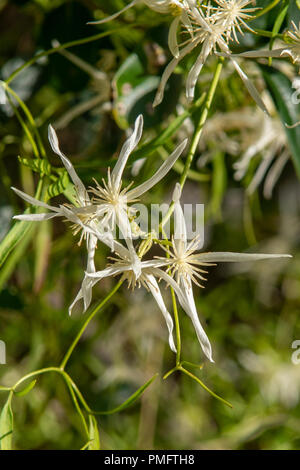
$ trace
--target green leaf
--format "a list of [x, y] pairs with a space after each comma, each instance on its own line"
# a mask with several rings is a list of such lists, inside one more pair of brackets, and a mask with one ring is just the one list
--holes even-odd
[[46, 200], [47, 198], [47, 200], [51, 198], [59, 195], [63, 193], [68, 187], [70, 184], [72, 187], [67, 171], [63, 170], [61, 174], [56, 180], [54, 183], [50, 184], [47, 190]]
[[150, 75], [139, 56], [134, 53], [127, 57], [115, 75], [113, 81], [113, 88], [115, 92], [114, 109], [113, 108], [114, 117], [119, 127], [126, 129], [133, 123], [139, 114], [143, 114], [144, 118], [144, 129], [158, 125], [172, 112], [175, 110], [181, 87], [181, 78], [178, 74], [174, 74], [170, 79], [166, 94], [164, 101], [159, 108], [153, 108], [152, 104], [160, 81], [159, 77], [154, 75]]
[[120, 405], [113, 409], [112, 410], [104, 411], [93, 412], [93, 414], [110, 415], [124, 410], [131, 406], [143, 393], [152, 383], [156, 378], [159, 374], [157, 372], [155, 375], [142, 386], [124, 402]]
[[267, 86], [273, 99], [274, 103], [284, 127], [292, 157], [296, 172], [299, 179], [300, 179], [300, 126], [291, 129], [286, 127], [286, 125], [292, 125], [299, 121], [299, 104], [293, 104], [292, 96], [295, 92], [292, 86], [292, 83], [288, 77], [278, 70], [272, 67], [268, 67], [263, 65], [258, 65], [261, 69]]
[[98, 430], [98, 426], [96, 418], [92, 415], [90, 415], [89, 418], [89, 433], [90, 441], [87, 447], [88, 450], [99, 450], [101, 449], [99, 432]]
[[11, 401], [12, 395], [10, 392], [8, 399], [3, 408], [0, 417], [0, 450], [12, 450], [12, 444], [13, 422], [13, 415], [11, 405]]
[[33, 389], [37, 381], [38, 380], [33, 380], [23, 389], [19, 391], [14, 391], [14, 394], [19, 397], [25, 396], [27, 394]]

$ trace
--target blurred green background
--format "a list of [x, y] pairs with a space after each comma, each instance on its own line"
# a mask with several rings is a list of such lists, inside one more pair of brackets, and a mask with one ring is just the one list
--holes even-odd
[[[259, 151], [242, 182], [234, 180], [233, 165], [242, 154], [229, 152], [223, 144], [228, 113], [256, 112], [254, 104], [237, 77], [226, 63], [211, 113], [211, 120], [217, 112], [220, 124], [212, 124], [203, 138], [183, 194], [183, 202], [204, 202], [206, 213], [205, 249], [216, 251], [244, 251], [248, 249], [293, 254], [293, 260], [237, 266], [221, 265], [211, 268], [205, 290], [195, 289], [197, 307], [214, 350], [215, 364], [205, 363], [203, 369], [195, 372], [211, 388], [234, 405], [229, 409], [214, 399], [187, 377], [175, 374], [163, 381], [162, 375], [174, 365], [174, 356], [168, 349], [166, 328], [152, 297], [142, 288], [131, 293], [124, 285], [105, 310], [93, 320], [70, 360], [68, 370], [93, 409], [106, 410], [118, 405], [158, 371], [158, 378], [133, 407], [118, 414], [98, 418], [103, 449], [300, 449], [300, 366], [292, 363], [292, 343], [300, 338], [300, 189], [292, 160], [288, 161], [270, 199], [264, 199], [261, 187], [249, 198], [245, 191], [262, 157]], [[183, 82], [193, 58], [188, 58], [172, 78], [163, 103], [154, 112], [151, 105], [161, 73], [170, 56], [167, 46], [169, 17], [157, 14], [141, 5], [130, 10], [113, 22], [98, 27], [86, 25], [87, 21], [113, 13], [126, 4], [122, 0], [85, 0], [77, 1], [49, 0], [0, 0], [0, 79], [5, 80], [16, 69], [39, 52], [51, 49], [54, 40], [63, 43], [115, 30], [103, 38], [43, 57], [18, 75], [10, 84], [26, 104], [34, 117], [51, 164], [59, 168], [60, 161], [50, 150], [47, 140], [47, 126], [51, 122], [57, 130], [61, 145], [87, 186], [105, 176], [108, 166], [114, 161], [125, 138], [126, 130], [141, 111], [145, 117], [144, 143], [157, 135], [186, 107]], [[67, 309], [79, 288], [85, 263], [85, 248], [78, 245], [62, 220], [36, 225], [24, 235], [2, 265], [0, 272], [0, 339], [6, 342], [7, 363], [0, 366], [0, 384], [10, 386], [31, 370], [58, 364], [82, 323], [83, 317], [79, 312], [69, 319]], [[14, 398], [14, 447], [24, 449], [77, 449], [84, 445], [80, 423], [64, 383], [58, 376], [50, 374], [40, 378], [32, 391], [22, 398]], [[33, 150], [17, 115], [22, 112], [16, 101], [0, 106], [0, 240], [12, 225], [11, 215], [24, 212], [24, 205], [9, 188], [13, 185], [33, 195], [39, 175], [17, 158], [34, 158]], [[142, 181], [158, 167], [167, 150], [172, 149], [180, 137], [190, 136], [194, 115], [167, 144], [150, 155], [135, 180]], [[203, 358], [192, 324], [180, 310], [184, 360], [201, 364]], [[147, 203], [169, 201], [181, 169], [180, 164], [145, 198]], [[239, 152], [257, 139], [256, 129], [249, 130], [246, 123], [243, 129], [229, 129], [228, 138], [239, 143]], [[249, 61], [245, 66], [255, 80], [260, 92], [272, 101], [260, 69]], [[197, 90], [198, 96], [208, 88], [216, 61], [211, 57], [200, 78]], [[238, 50], [267, 45], [267, 39], [246, 34]], [[94, 288], [95, 302], [107, 294], [116, 281], [108, 278]], [[272, 30], [277, 9], [256, 21], [256, 28]], [[285, 29], [291, 19], [300, 19], [295, 1], [291, 5], [281, 30]], [[100, 246], [96, 256], [96, 266], [102, 270], [107, 254], [106, 248]], [[295, 67], [285, 61], [280, 70], [291, 80], [296, 76]], [[126, 175], [128, 183], [136, 170], [132, 156]], [[208, 175], [211, 181], [199, 182], [199, 173]], [[6, 394], [1, 391], [0, 404], [4, 404]], [[277, 116], [275, 102], [273, 116]]]

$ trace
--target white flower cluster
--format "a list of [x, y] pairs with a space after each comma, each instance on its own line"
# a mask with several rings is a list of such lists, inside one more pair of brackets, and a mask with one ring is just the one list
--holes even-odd
[[[162, 179], [172, 167], [186, 146], [186, 140], [179, 145], [152, 177], [137, 187], [130, 186], [123, 188], [122, 181], [123, 173], [130, 154], [138, 144], [142, 135], [143, 119], [141, 115], [136, 119], [133, 132], [123, 145], [119, 157], [113, 170], [108, 169], [107, 179], [87, 190], [79, 177], [70, 161], [60, 150], [57, 137], [53, 128], [49, 125], [49, 141], [54, 152], [59, 155], [74, 185], [75, 197], [75, 204], [66, 203], [57, 207], [33, 198], [17, 189], [12, 189], [29, 204], [47, 209], [45, 213], [27, 213], [15, 216], [16, 219], [30, 221], [41, 221], [59, 217], [70, 223], [70, 227], [75, 235], [80, 234], [80, 242], [85, 239], [87, 250], [87, 266], [80, 290], [69, 308], [70, 315], [75, 304], [82, 298], [85, 312], [91, 303], [93, 286], [99, 281], [107, 277], [120, 275], [122, 280], [127, 280], [128, 286], [134, 289], [143, 286], [151, 292], [166, 321], [169, 333], [169, 342], [171, 350], [176, 352], [173, 336], [173, 320], [164, 302], [159, 285], [162, 282], [172, 287], [182, 308], [191, 319], [199, 341], [207, 358], [212, 361], [212, 348], [198, 317], [193, 293], [192, 282], [198, 285], [205, 280], [206, 268], [216, 262], [239, 261], [249, 261], [285, 257], [290, 255], [264, 254], [248, 254], [220, 252], [212, 253], [197, 253], [197, 239], [187, 242], [187, 230], [180, 201], [181, 191], [180, 184], [176, 184], [173, 196], [174, 210], [174, 235], [166, 247], [161, 241], [160, 246], [167, 252], [167, 256], [143, 258], [146, 251], [145, 240], [134, 241], [132, 225], [135, 215], [133, 203]], [[107, 265], [100, 271], [96, 270], [94, 259], [96, 249], [100, 249], [102, 243], [109, 247], [114, 256], [108, 258]], [[123, 237], [123, 242], [115, 239], [114, 234], [117, 226]]]

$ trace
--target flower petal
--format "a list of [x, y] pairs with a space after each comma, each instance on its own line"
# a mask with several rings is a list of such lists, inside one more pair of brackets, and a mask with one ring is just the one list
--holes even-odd
[[42, 221], [51, 219], [60, 215], [60, 214], [50, 212], [52, 213], [48, 213], [28, 214], [24, 214], [13, 216], [13, 219], [27, 221]]
[[95, 21], [89, 21], [87, 24], [91, 25], [102, 24], [112, 20], [116, 18], [124, 12], [138, 3], [138, 0], [133, 0], [132, 2], [127, 5], [122, 9], [116, 13], [112, 15], [101, 20]]
[[191, 42], [181, 50], [178, 57], [174, 57], [167, 66], [163, 72], [159, 86], [153, 103], [153, 107], [157, 106], [162, 102], [164, 94], [164, 91], [168, 80], [171, 75], [179, 62], [181, 60], [199, 43], [195, 41], [196, 42]]
[[180, 202], [181, 191], [181, 187], [179, 183], [176, 183], [175, 189], [173, 193], [174, 209], [174, 242], [178, 256], [182, 252], [186, 251], [187, 241], [187, 234], [186, 225], [182, 208]]
[[28, 195], [22, 191], [14, 187], [11, 187], [11, 188], [16, 194], [27, 202], [32, 205], [41, 207], [46, 208], [51, 211], [59, 212], [59, 209], [53, 206], [51, 206], [43, 202]]
[[269, 113], [263, 101], [260, 97], [259, 93], [254, 85], [243, 71], [236, 61], [236, 60], [230, 57], [233, 64], [235, 68], [246, 87], [252, 97], [259, 107], [268, 115], [269, 115]]
[[[286, 48], [282, 48], [278, 49], [268, 50], [248, 51], [237, 54], [231, 54], [231, 57], [253, 58], [266, 58], [271, 57], [275, 58], [277, 57], [281, 57], [282, 53], [283, 53], [288, 49]], [[227, 57], [228, 57], [228, 54], [224, 53], [216, 53], [216, 55]]]
[[274, 254], [252, 253], [246, 253], [224, 252], [210, 252], [206, 253], [200, 253], [194, 256], [198, 261], [209, 262], [243, 262], [265, 260], [269, 259], [286, 258], [291, 258], [293, 255], [285, 254]]
[[128, 159], [131, 153], [136, 146], [139, 142], [142, 135], [143, 127], [143, 117], [140, 113], [135, 122], [134, 129], [131, 135], [125, 142], [122, 147], [118, 160], [111, 174], [112, 182], [117, 189], [121, 181], [123, 172]]
[[175, 354], [177, 351], [174, 343], [173, 334], [173, 320], [171, 316], [166, 307], [163, 299], [157, 282], [154, 276], [149, 274], [144, 274], [146, 279], [146, 283], [154, 298], [165, 319], [168, 328], [169, 334], [169, 344], [171, 349]]
[[169, 48], [174, 57], [178, 58], [179, 56], [179, 49], [177, 39], [177, 31], [180, 21], [180, 16], [176, 16], [178, 17], [175, 17], [171, 24], [169, 28], [168, 41]]
[[204, 42], [202, 50], [193, 66], [192, 67], [188, 75], [186, 85], [186, 95], [189, 100], [193, 100], [195, 91], [195, 87], [200, 73], [205, 62], [212, 49], [212, 45], [207, 41]]
[[183, 278], [181, 285], [186, 297], [186, 306], [185, 310], [191, 319], [193, 324], [200, 344], [204, 353], [208, 359], [212, 362], [214, 362], [212, 355], [212, 348], [209, 340], [199, 320], [197, 311], [194, 299], [191, 281], [190, 282], [184, 279]]
[[133, 189], [128, 191], [127, 195], [128, 199], [139, 197], [150, 189], [156, 184], [167, 174], [181, 154], [186, 146], [187, 142], [186, 138], [172, 153], [168, 158], [150, 179]]

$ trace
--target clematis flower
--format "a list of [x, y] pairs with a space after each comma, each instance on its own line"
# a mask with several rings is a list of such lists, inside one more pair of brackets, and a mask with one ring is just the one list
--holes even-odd
[[[197, 237], [188, 243], [186, 225], [182, 208], [180, 202], [181, 188], [178, 182], [173, 193], [175, 225], [175, 234], [172, 243], [172, 251], [167, 249], [170, 258], [159, 258], [157, 259], [169, 267], [168, 274], [175, 279], [178, 287], [175, 291], [183, 308], [190, 317], [192, 321], [200, 344], [205, 355], [213, 362], [211, 345], [207, 336], [199, 320], [194, 298], [192, 284], [202, 287], [201, 282], [206, 280], [204, 276], [207, 272], [206, 268], [220, 262], [242, 262], [291, 257], [291, 255], [271, 254], [257, 254], [226, 252], [219, 252], [197, 253], [197, 247], [198, 241]], [[169, 281], [164, 277], [167, 283]]]
[[[189, 100], [194, 99], [195, 88], [199, 75], [209, 55], [213, 53], [224, 56], [231, 60], [232, 64], [242, 80], [248, 91], [257, 104], [264, 112], [268, 113], [267, 109], [254, 85], [243, 71], [231, 53], [228, 43], [233, 40], [238, 42], [236, 30], [241, 31], [245, 24], [249, 30], [250, 28], [246, 25], [245, 20], [251, 17], [249, 13], [255, 10], [252, 8], [244, 8], [249, 4], [251, 0], [230, 0], [229, 2], [221, 0], [217, 2], [218, 7], [204, 6], [190, 6], [187, 12], [189, 19], [189, 26], [187, 26], [187, 20], [183, 23], [189, 38], [180, 45], [177, 44], [177, 37], [176, 24], [173, 22], [169, 37], [169, 45], [174, 57], [165, 69], [162, 76], [154, 101], [153, 106], [157, 106], [162, 102], [166, 85], [169, 78], [180, 61], [199, 46], [201, 48], [198, 56], [188, 75], [186, 85], [186, 95]], [[181, 23], [179, 20], [177, 26]]]
[[[89, 194], [70, 161], [60, 150], [56, 133], [51, 124], [48, 129], [48, 133], [49, 141], [53, 151], [60, 157], [74, 185], [75, 197], [75, 205], [69, 204], [62, 204], [57, 207], [36, 199], [13, 187], [13, 191], [31, 205], [46, 209], [50, 212], [43, 213], [15, 215], [14, 219], [29, 221], [39, 221], [48, 220], [57, 217], [63, 217], [66, 221], [71, 222], [72, 232], [76, 235], [81, 232], [79, 244], [85, 239], [87, 248], [87, 272], [95, 272], [94, 258], [97, 241], [100, 240], [111, 248], [113, 245], [113, 239], [111, 233], [103, 231], [101, 226], [95, 216], [95, 207], [93, 210]], [[92, 296], [87, 285], [85, 287], [85, 297]]]
[[96, 187], [90, 188], [90, 192], [93, 196], [92, 200], [93, 205], [96, 209], [95, 214], [101, 222], [102, 227], [111, 232], [118, 226], [127, 244], [129, 250], [134, 254], [134, 250], [132, 242], [132, 231], [129, 217], [135, 213], [133, 209], [128, 205], [137, 201], [139, 197], [150, 189], [164, 177], [172, 167], [183, 151], [187, 142], [187, 138], [178, 146], [155, 173], [153, 176], [139, 186], [132, 188], [133, 182], [127, 188], [122, 188], [122, 177], [128, 159], [131, 153], [137, 145], [141, 137], [143, 128], [143, 118], [141, 114], [136, 119], [133, 133], [126, 141], [123, 146], [116, 164], [112, 172], [108, 168], [107, 180], [102, 179], [102, 186], [95, 180]]

